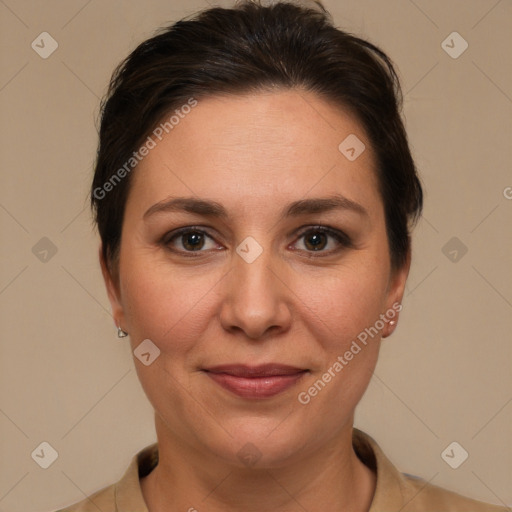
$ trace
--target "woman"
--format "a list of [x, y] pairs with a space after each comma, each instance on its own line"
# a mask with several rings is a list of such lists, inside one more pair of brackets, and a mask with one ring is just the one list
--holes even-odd
[[98, 156], [91, 196], [101, 240], [100, 261], [119, 337], [129, 336], [140, 381], [155, 411], [157, 443], [138, 452], [121, 480], [66, 510], [111, 512], [215, 511], [459, 511], [470, 512], [506, 510], [469, 499], [398, 472], [371, 437], [353, 427], [354, 412], [369, 383], [378, 358], [380, 341], [396, 329], [410, 263], [410, 230], [422, 209], [422, 192], [400, 116], [400, 87], [390, 59], [374, 45], [334, 28], [320, 3], [313, 9], [282, 2], [266, 7], [247, 1], [232, 9], [213, 8], [180, 22], [141, 44], [115, 72], [103, 109]]

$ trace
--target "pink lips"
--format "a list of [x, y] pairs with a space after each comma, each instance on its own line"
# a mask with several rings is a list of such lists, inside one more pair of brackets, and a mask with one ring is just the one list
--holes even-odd
[[266, 364], [254, 367], [243, 365], [223, 365], [205, 369], [206, 374], [224, 388], [243, 398], [267, 398], [282, 392], [295, 384], [304, 374], [307, 370], [280, 364]]

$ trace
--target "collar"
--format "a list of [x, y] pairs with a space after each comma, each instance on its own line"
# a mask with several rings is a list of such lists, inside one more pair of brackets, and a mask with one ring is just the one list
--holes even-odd
[[[369, 512], [381, 512], [385, 510], [399, 510], [405, 504], [407, 493], [407, 482], [404, 475], [398, 471], [382, 451], [374, 439], [364, 432], [353, 428], [353, 446], [356, 453], [362, 462], [377, 473], [376, 488]], [[122, 477], [114, 486], [116, 508], [117, 512], [148, 512], [142, 493], [139, 479], [150, 473], [158, 463], [158, 443], [154, 443], [145, 447], [133, 457], [129, 466]]]

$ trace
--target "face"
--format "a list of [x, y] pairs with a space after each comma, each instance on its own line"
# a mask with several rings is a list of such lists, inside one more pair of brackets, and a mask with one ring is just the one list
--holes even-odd
[[[397, 318], [397, 304], [402, 298], [408, 267], [391, 271], [383, 205], [377, 186], [374, 155], [362, 127], [353, 116], [308, 92], [288, 91], [203, 99], [152, 149], [133, 172], [122, 232], [118, 281], [114, 282], [101, 262], [116, 322], [129, 332], [133, 351], [145, 340], [151, 340], [150, 350], [160, 354], [147, 366], [134, 359], [140, 381], [155, 410], [161, 434], [237, 465], [245, 443], [253, 443], [261, 455], [261, 463], [274, 467], [318, 449], [352, 426], [354, 409], [366, 389], [377, 361], [380, 339], [392, 330], [388, 320]], [[239, 365], [251, 368], [270, 363], [296, 368], [275, 371], [275, 377], [246, 378], [213, 370], [220, 365]], [[357, 158], [338, 147], [351, 133], [366, 145]]]

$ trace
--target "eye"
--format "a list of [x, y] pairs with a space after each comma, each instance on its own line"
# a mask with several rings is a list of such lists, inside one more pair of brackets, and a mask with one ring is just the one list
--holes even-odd
[[[192, 227], [187, 227], [172, 232], [164, 237], [163, 244], [171, 250], [181, 253], [204, 252], [209, 249], [215, 249], [219, 247], [214, 241], [212, 237], [207, 234], [204, 230]], [[210, 242], [210, 247], [208, 247], [208, 242]]]
[[350, 238], [345, 234], [337, 230], [336, 230], [322, 226], [315, 226], [303, 231], [299, 236], [299, 240], [304, 239], [302, 244], [306, 249], [299, 249], [308, 252], [317, 252], [330, 254], [338, 251], [344, 248], [351, 247], [352, 245]]
[[[174, 231], [164, 236], [162, 243], [165, 247], [174, 252], [179, 253], [185, 256], [199, 256], [201, 252], [206, 252], [209, 250], [219, 250], [220, 246], [215, 241], [207, 232], [199, 228], [189, 226]], [[339, 251], [344, 248], [352, 247], [352, 243], [349, 237], [343, 232], [323, 226], [310, 227], [306, 230], [299, 234], [299, 240], [303, 240], [302, 244], [304, 248], [299, 248], [299, 250], [310, 253], [309, 257], [315, 257], [312, 253], [318, 253], [328, 255]]]

